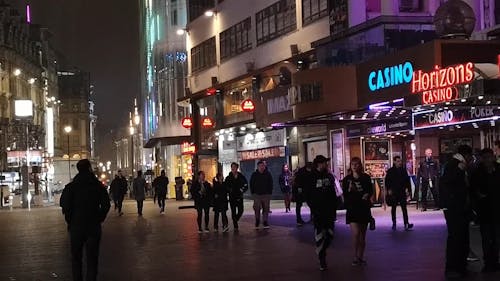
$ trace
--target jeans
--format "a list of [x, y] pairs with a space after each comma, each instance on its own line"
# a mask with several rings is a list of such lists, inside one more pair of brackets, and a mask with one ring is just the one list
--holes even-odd
[[409, 223], [407, 207], [407, 203], [405, 198], [401, 198], [398, 200], [395, 199], [391, 206], [391, 212], [392, 222], [394, 226], [396, 223], [396, 209], [398, 204], [398, 202], [401, 207], [403, 215], [403, 220], [405, 225], [408, 225]]
[[83, 265], [82, 259], [83, 255], [83, 249], [85, 246], [87, 262], [87, 268], [86, 281], [95, 281], [97, 278], [99, 247], [101, 235], [101, 229], [100, 225], [90, 229], [71, 229], [70, 232], [71, 249], [72, 259], [72, 263], [73, 281], [84, 281], [82, 269]]
[[238, 222], [242, 216], [244, 211], [243, 203], [243, 199], [231, 199], [230, 202], [231, 214], [234, 228], [238, 229]]
[[466, 211], [457, 211], [445, 210], [444, 212], [448, 233], [446, 249], [446, 272], [456, 272], [463, 273], [466, 271], [467, 259], [469, 252], [469, 221]]
[[210, 208], [207, 204], [207, 206], [196, 206], [197, 212], [197, 222], [199, 230], [202, 230], [202, 213], [204, 212], [205, 225], [205, 229], [208, 229], [209, 221], [209, 212]]
[[436, 184], [436, 181], [432, 181], [432, 183], [433, 187], [430, 187], [429, 184], [429, 180], [423, 179], [422, 180], [421, 189], [421, 193], [422, 199], [421, 197], [422, 208], [425, 209], [427, 208], [427, 195], [428, 189], [430, 189], [436, 208], [438, 205], [438, 196]]
[[283, 192], [284, 198], [285, 207], [287, 211], [290, 210], [291, 198], [291, 193], [289, 192], [285, 192], [284, 194]]
[[219, 219], [219, 213], [222, 218], [222, 226], [225, 227], [228, 225], [228, 220], [227, 215], [225, 210], [223, 211], [215, 211], [214, 216], [214, 229], [218, 229]]
[[261, 214], [261, 210], [262, 212], [262, 216], [264, 223], [268, 223], [268, 217], [270, 209], [270, 203], [271, 195], [269, 194], [259, 195], [255, 194], [253, 195], [254, 201], [253, 207], [254, 209], [256, 222], [260, 222]]
[[162, 196], [158, 197], [158, 204], [161, 210], [161, 212], [164, 212], [165, 210], [165, 202], [166, 198]]
[[145, 201], [142, 200], [137, 200], [137, 204], [138, 214], [141, 215], [142, 215], [143, 206], [143, 202]]

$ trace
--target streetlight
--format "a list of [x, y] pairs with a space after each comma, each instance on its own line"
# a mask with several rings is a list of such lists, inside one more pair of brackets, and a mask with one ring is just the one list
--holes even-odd
[[21, 70], [18, 68], [16, 68], [16, 70], [15, 68], [13, 72], [14, 76], [18, 77], [16, 76], [19, 76], [21, 74]]
[[71, 181], [71, 168], [70, 151], [70, 132], [72, 131], [72, 127], [68, 125], [64, 127], [64, 130], [67, 135], [67, 141], [68, 163], [68, 167], [69, 181]]

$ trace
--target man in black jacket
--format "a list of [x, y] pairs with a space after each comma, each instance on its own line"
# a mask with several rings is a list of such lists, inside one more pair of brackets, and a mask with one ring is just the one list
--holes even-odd
[[443, 208], [448, 232], [446, 251], [446, 261], [445, 274], [447, 278], [455, 278], [464, 276], [466, 272], [467, 259], [469, 252], [469, 224], [471, 212], [470, 199], [470, 188], [467, 167], [472, 158], [472, 147], [465, 145], [460, 145], [457, 152], [453, 157], [445, 166], [443, 174], [440, 181], [440, 207]]
[[164, 214], [165, 210], [165, 203], [169, 181], [168, 177], [166, 177], [165, 172], [165, 170], [162, 170], [160, 176], [154, 179], [152, 185], [155, 191], [155, 197], [157, 197], [160, 210], [160, 214]]
[[87, 273], [86, 280], [91, 281], [95, 281], [97, 277], [97, 273], [99, 249], [101, 234], [101, 224], [105, 219], [110, 207], [110, 201], [105, 188], [99, 181], [93, 173], [89, 160], [83, 159], [77, 163], [78, 173], [71, 183], [67, 184], [64, 189], [60, 201], [60, 205], [69, 229], [71, 244], [72, 261], [73, 281], [83, 281], [82, 264], [83, 247], [85, 246], [86, 250], [87, 264]]
[[391, 206], [392, 228], [394, 230], [396, 230], [396, 209], [399, 202], [402, 210], [405, 230], [410, 230], [414, 225], [409, 223], [407, 207], [407, 196], [411, 191], [411, 186], [410, 179], [406, 170], [403, 166], [402, 160], [400, 156], [396, 156], [393, 158], [394, 166], [390, 168], [387, 172], [385, 180], [385, 185], [387, 192], [386, 200], [387, 204]]
[[271, 196], [273, 189], [273, 181], [272, 176], [266, 168], [264, 161], [260, 160], [257, 164], [258, 168], [252, 175], [250, 181], [250, 186], [251, 194], [253, 195], [254, 203], [253, 207], [255, 212], [255, 226], [257, 229], [260, 225], [261, 211], [262, 209], [263, 225], [265, 229], [269, 228], [268, 220], [268, 216], [270, 209], [270, 202]]
[[432, 151], [429, 147], [425, 151], [425, 158], [419, 165], [417, 176], [417, 183], [420, 187], [421, 193], [421, 197], [422, 211], [427, 211], [427, 193], [429, 189], [431, 191], [436, 207], [439, 201], [438, 198], [437, 188], [436, 188], [439, 171], [438, 163], [432, 158]]
[[127, 192], [128, 186], [126, 178], [123, 176], [121, 170], [118, 170], [118, 174], [112, 182], [110, 186], [110, 191], [114, 202], [115, 208], [115, 210], [118, 210], [119, 215], [122, 216], [123, 214], [122, 210], [122, 206], [125, 195]]
[[301, 215], [301, 209], [305, 201], [306, 203], [306, 197], [307, 193], [315, 184], [314, 180], [312, 176], [313, 172], [313, 162], [307, 162], [305, 166], [299, 169], [295, 174], [292, 190], [293, 197], [296, 203], [296, 218], [297, 226], [301, 226], [305, 223]]
[[247, 180], [244, 175], [238, 172], [239, 165], [233, 162], [231, 165], [231, 171], [226, 178], [224, 183], [228, 190], [229, 194], [229, 200], [234, 229], [236, 232], [239, 229], [238, 222], [243, 214], [244, 210], [243, 203], [243, 195], [248, 189], [248, 185]]

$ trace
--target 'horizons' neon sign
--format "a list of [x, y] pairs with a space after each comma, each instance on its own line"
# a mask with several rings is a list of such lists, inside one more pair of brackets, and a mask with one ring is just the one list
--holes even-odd
[[394, 66], [392, 66], [370, 72], [368, 79], [368, 85], [370, 90], [374, 92], [375, 91], [403, 84], [407, 84], [411, 82], [413, 77], [413, 66], [411, 62], [407, 62]]

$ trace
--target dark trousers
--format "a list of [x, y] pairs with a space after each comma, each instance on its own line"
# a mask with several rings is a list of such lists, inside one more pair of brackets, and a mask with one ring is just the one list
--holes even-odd
[[90, 230], [76, 229], [72, 229], [70, 232], [72, 263], [73, 281], [83, 281], [83, 271], [82, 273], [83, 264], [82, 260], [84, 247], [85, 247], [87, 268], [86, 281], [95, 281], [97, 278], [99, 247], [101, 235], [101, 230], [100, 226], [96, 226], [95, 228]]
[[115, 205], [115, 209], [118, 209], [118, 212], [121, 213], [122, 211], [122, 207], [124, 198], [122, 197], [120, 198], [116, 198], [118, 199], [114, 200]]
[[391, 202], [391, 212], [392, 222], [395, 226], [396, 222], [396, 209], [398, 204], [398, 202], [401, 207], [403, 215], [403, 220], [405, 225], [409, 224], [408, 213], [407, 207], [407, 203], [405, 198], [398, 198], [393, 201], [395, 202]]
[[499, 243], [498, 239], [500, 238], [500, 224], [489, 221], [480, 221], [480, 229], [482, 241], [482, 246], [484, 258], [484, 263], [486, 267], [491, 266], [496, 266], [499, 262]]
[[301, 209], [303, 205], [303, 202], [301, 201], [296, 201], [296, 219], [297, 223], [304, 223], [304, 222], [301, 215]]
[[161, 210], [161, 212], [164, 212], [165, 210], [165, 204], [166, 198], [162, 196], [159, 196], [158, 199], [158, 204]]
[[226, 210], [221, 210], [223, 211], [215, 211], [214, 214], [214, 229], [218, 229], [219, 219], [219, 214], [222, 218], [222, 226], [225, 227], [228, 225], [228, 220], [226, 212]]
[[315, 237], [316, 253], [318, 256], [319, 260], [324, 262], [324, 260], [326, 257], [326, 251], [330, 244], [333, 238], [334, 224], [334, 218], [331, 216], [322, 216], [318, 214], [314, 214], [313, 218], [315, 230]]
[[204, 211], [205, 228], [208, 229], [209, 221], [209, 211], [210, 207], [208, 206], [196, 206], [197, 212], [197, 222], [199, 230], [202, 230], [202, 214]]
[[137, 200], [137, 206], [138, 214], [141, 215], [142, 215], [143, 205], [143, 200]]
[[242, 216], [244, 211], [243, 203], [243, 199], [232, 199], [231, 201], [230, 199], [231, 217], [232, 215], [233, 224], [234, 228], [238, 229], [238, 222]]
[[291, 201], [291, 197], [292, 197], [290, 192], [285, 192], [284, 194], [283, 192], [284, 198], [285, 207], [287, 211], [290, 210]]
[[465, 211], [455, 211], [445, 210], [444, 212], [448, 233], [446, 249], [446, 272], [456, 272], [463, 273], [466, 271], [467, 259], [469, 252], [469, 220]]
[[428, 189], [430, 189], [435, 205], [436, 208], [438, 205], [438, 195], [437, 191], [436, 182], [435, 181], [431, 182], [433, 183], [433, 187], [431, 188], [429, 185], [429, 180], [423, 179], [422, 178], [421, 191], [421, 200], [422, 208], [425, 209], [427, 208], [427, 195]]

